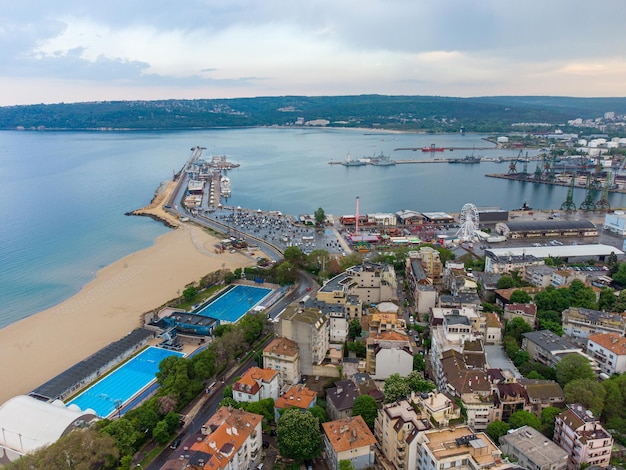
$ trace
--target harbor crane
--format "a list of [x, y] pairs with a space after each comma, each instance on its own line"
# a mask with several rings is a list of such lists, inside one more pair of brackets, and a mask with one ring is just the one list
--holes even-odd
[[575, 184], [575, 180], [576, 174], [574, 173], [571, 180], [570, 186], [567, 193], [566, 200], [561, 206], [561, 210], [569, 212], [576, 211], [576, 206], [573, 200], [573, 196]]
[[607, 175], [600, 199], [596, 203], [596, 207], [598, 210], [609, 211], [610, 209], [610, 204], [608, 198], [609, 191], [612, 179], [611, 178], [611, 171]]
[[523, 148], [518, 154], [515, 160], [512, 161], [509, 165], [509, 167], [508, 174], [512, 175], [516, 175], [518, 174], [517, 167], [517, 163], [519, 162], [523, 152]]
[[594, 195], [595, 191], [593, 185], [591, 173], [588, 173], [587, 176], [585, 191], [585, 197], [582, 203], [580, 204], [579, 209], [587, 211], [591, 211], [596, 209], [596, 205], [594, 201]]

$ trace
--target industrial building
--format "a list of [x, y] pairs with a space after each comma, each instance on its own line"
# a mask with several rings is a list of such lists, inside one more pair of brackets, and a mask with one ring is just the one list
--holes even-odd
[[589, 220], [548, 220], [544, 221], [513, 221], [497, 223], [495, 229], [497, 233], [504, 236], [509, 239], [540, 238], [579, 237], [594, 237], [598, 236], [598, 231], [595, 225]]

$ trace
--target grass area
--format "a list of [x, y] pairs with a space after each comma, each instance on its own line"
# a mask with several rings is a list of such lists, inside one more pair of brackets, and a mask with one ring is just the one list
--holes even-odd
[[225, 287], [222, 285], [215, 285], [201, 291], [197, 294], [191, 299], [180, 303], [177, 308], [180, 308], [189, 311], [193, 305], [203, 303], [217, 292]]

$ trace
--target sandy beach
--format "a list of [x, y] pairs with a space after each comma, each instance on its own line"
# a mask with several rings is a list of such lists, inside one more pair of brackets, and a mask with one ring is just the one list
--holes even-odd
[[96, 278], [75, 295], [58, 305], [8, 326], [0, 330], [0, 375], [2, 382], [0, 389], [0, 405], [13, 396], [26, 393], [112, 342], [122, 337], [142, 324], [143, 314], [162, 305], [179, 294], [186, 285], [211, 272], [224, 268], [232, 270], [255, 263], [252, 259], [240, 253], [215, 253], [214, 245], [218, 240], [201, 228], [191, 224], [183, 224], [162, 211], [159, 204], [161, 198], [156, 198], [146, 210], [161, 218], [166, 219], [177, 228], [158, 238], [153, 246], [132, 254], [100, 270]]

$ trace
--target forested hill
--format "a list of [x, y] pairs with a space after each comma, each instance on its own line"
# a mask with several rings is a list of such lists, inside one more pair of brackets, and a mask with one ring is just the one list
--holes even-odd
[[513, 96], [462, 98], [424, 96], [401, 96], [359, 95], [361, 96], [313, 97], [293, 96], [220, 99], [128, 101], [47, 104], [0, 107], [0, 129], [62, 129], [73, 130], [104, 129], [152, 130], [258, 126], [286, 126], [306, 123], [339, 126], [438, 132], [456, 132], [463, 128], [469, 132], [485, 132], [514, 130], [513, 123], [546, 123], [565, 128], [568, 120], [579, 118], [590, 119], [601, 118], [606, 111], [613, 111], [617, 115], [626, 114], [626, 98], [517, 97]]

